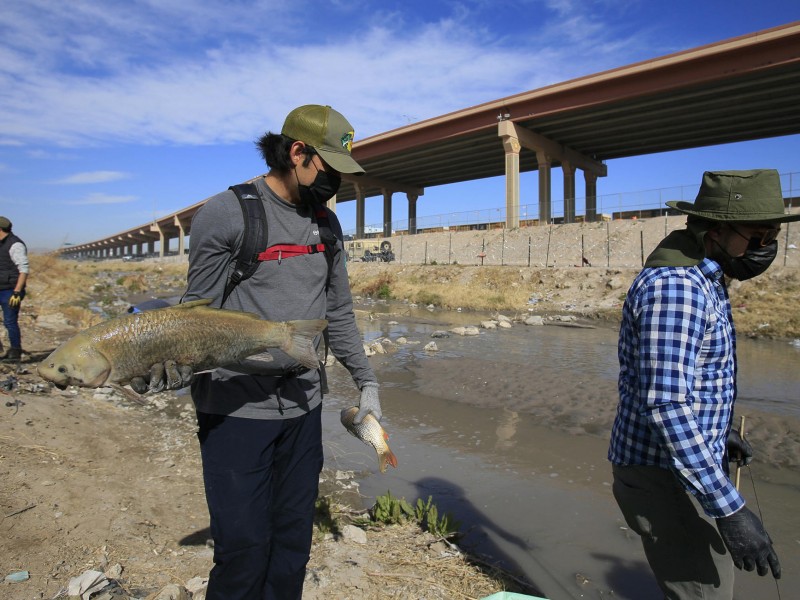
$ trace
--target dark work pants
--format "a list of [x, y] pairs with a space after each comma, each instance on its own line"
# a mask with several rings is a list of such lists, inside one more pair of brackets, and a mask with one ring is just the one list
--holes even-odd
[[310, 555], [314, 510], [323, 458], [321, 430], [321, 405], [304, 416], [285, 420], [257, 420], [198, 413], [199, 433], [205, 487], [211, 522], [211, 533], [214, 540], [214, 566], [211, 570], [206, 600], [293, 600], [301, 598], [306, 566]]
[[671, 471], [653, 466], [613, 466], [613, 493], [629, 527], [640, 536], [648, 562], [667, 600], [729, 600], [733, 599], [734, 566], [713, 520], [701, 513]]
[[[14, 348], [21, 348], [21, 335], [18, 323], [19, 307], [13, 308], [7, 304], [13, 294], [13, 289], [6, 290], [0, 290], [0, 305], [2, 308], [4, 325], [8, 333], [10, 346]], [[21, 298], [25, 298], [25, 289], [21, 293]]]

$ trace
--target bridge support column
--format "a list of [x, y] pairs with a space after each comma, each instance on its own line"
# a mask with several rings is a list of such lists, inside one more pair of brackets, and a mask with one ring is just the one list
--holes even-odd
[[417, 233], [417, 222], [416, 215], [418, 195], [409, 193], [406, 194], [408, 201], [408, 234], [413, 235]]
[[392, 191], [384, 188], [382, 189], [383, 197], [383, 237], [391, 237], [392, 213]]
[[586, 191], [585, 195], [586, 201], [586, 220], [589, 222], [593, 222], [598, 220], [597, 207], [597, 174], [596, 174], [585, 169], [584, 174]]
[[337, 196], [335, 195], [331, 198], [330, 198], [326, 204], [327, 208], [331, 210], [334, 213], [336, 213], [337, 200]]
[[539, 209], [539, 224], [544, 225], [549, 223], [552, 217], [551, 198], [551, 157], [543, 151], [537, 150], [536, 152], [538, 165]]
[[365, 199], [364, 192], [358, 184], [355, 184], [356, 200], [356, 239], [360, 239], [364, 237], [365, 222]]
[[568, 161], [562, 162], [564, 198], [564, 223], [575, 223], [575, 169]]
[[520, 167], [519, 158], [521, 147], [519, 140], [511, 135], [501, 135], [505, 156], [506, 212], [506, 228], [513, 229], [519, 227], [520, 195]]

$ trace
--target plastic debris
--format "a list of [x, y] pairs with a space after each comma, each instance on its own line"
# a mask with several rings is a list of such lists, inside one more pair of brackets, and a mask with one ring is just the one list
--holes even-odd
[[10, 582], [15, 583], [23, 582], [28, 580], [30, 576], [28, 570], [22, 570], [13, 572], [6, 576], [5, 580]]
[[79, 596], [84, 600], [89, 600], [91, 594], [98, 592], [107, 586], [109, 582], [105, 574], [100, 571], [89, 570], [76, 577], [71, 579], [68, 586], [67, 591], [68, 596]]

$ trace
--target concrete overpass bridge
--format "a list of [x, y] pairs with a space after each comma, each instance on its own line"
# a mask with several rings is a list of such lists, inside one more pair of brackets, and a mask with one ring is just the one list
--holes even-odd
[[[564, 223], [575, 221], [576, 173], [582, 170], [586, 202], [585, 221], [596, 221], [597, 179], [608, 175], [605, 160], [800, 133], [800, 21], [792, 23], [514, 95], [382, 133], [355, 143], [352, 154], [367, 171], [365, 177], [344, 176], [338, 195], [328, 203], [334, 211], [338, 202], [356, 201], [356, 237], [364, 237], [365, 198], [382, 195], [384, 236], [391, 235], [392, 195], [401, 192], [407, 196], [409, 233], [416, 233], [416, 203], [427, 187], [505, 175], [506, 228], [519, 228], [520, 172], [538, 170], [539, 224], [551, 221], [551, 185], [554, 169], [560, 169], [564, 184]], [[137, 254], [170, 254], [175, 240], [177, 253], [184, 253], [193, 216], [206, 200], [148, 223], [98, 240], [61, 249], [62, 254], [104, 257]]]

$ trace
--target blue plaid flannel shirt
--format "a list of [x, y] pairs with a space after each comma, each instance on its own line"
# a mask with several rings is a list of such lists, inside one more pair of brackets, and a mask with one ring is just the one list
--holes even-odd
[[643, 269], [631, 285], [624, 307], [618, 349], [620, 366], [619, 385], [620, 399], [611, 437], [608, 460], [617, 465], [650, 465], [672, 470], [684, 487], [698, 499], [706, 514], [715, 518], [732, 514], [744, 506], [744, 501], [722, 468], [736, 393], [735, 335], [728, 296], [719, 264], [707, 258], [695, 267], [660, 267]]

